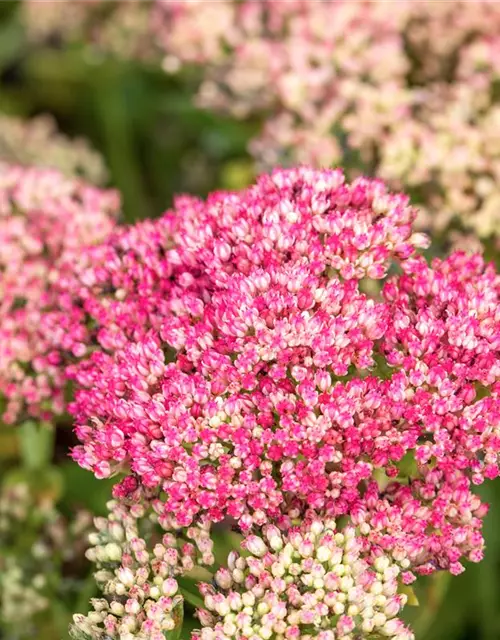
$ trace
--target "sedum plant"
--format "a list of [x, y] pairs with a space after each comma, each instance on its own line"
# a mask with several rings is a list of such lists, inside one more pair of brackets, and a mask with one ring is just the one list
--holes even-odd
[[[483, 557], [482, 523], [487, 509], [472, 487], [498, 475], [500, 343], [499, 276], [480, 256], [456, 252], [429, 265], [421, 254], [429, 241], [412, 229], [417, 212], [406, 196], [390, 192], [381, 181], [362, 178], [347, 183], [342, 171], [300, 167], [261, 176], [255, 185], [238, 193], [215, 192], [205, 201], [184, 197], [158, 221], [142, 223], [111, 235], [103, 244], [81, 252], [68, 285], [96, 335], [92, 353], [64, 370], [77, 389], [70, 407], [81, 444], [73, 450], [76, 461], [100, 478], [118, 476], [108, 522], [98, 521], [89, 557], [97, 566], [96, 580], [104, 593], [87, 616], [76, 614], [72, 631], [74, 638], [179, 637], [182, 632], [182, 602], [197, 606], [200, 630], [192, 638], [316, 638], [342, 640], [415, 637], [399, 616], [416, 579], [442, 571], [455, 575]], [[221, 536], [229, 537], [233, 549], [225, 562], [218, 547]], [[199, 581], [200, 596], [193, 596], [192, 585]]]
[[200, 68], [199, 104], [241, 118], [260, 116], [261, 128], [249, 148], [260, 167], [271, 167], [278, 163], [343, 164], [363, 173], [371, 172], [395, 188], [409, 189], [428, 215], [419, 222], [438, 236], [449, 229], [471, 232], [484, 240], [497, 234], [499, 202], [498, 180], [500, 156], [496, 132], [499, 115], [498, 91], [499, 73], [498, 60], [500, 9], [496, 0], [437, 2], [432, 0], [387, 2], [358, 0], [288, 0], [282, 3], [271, 0], [223, 0], [219, 2], [158, 0], [153, 3], [154, 30], [165, 54], [163, 66], [168, 70], [194, 65]]
[[86, 545], [86, 539], [91, 529], [92, 517], [88, 510], [78, 509], [69, 521], [59, 510], [54, 472], [47, 483], [47, 474], [38, 473], [37, 482], [26, 474], [15, 471], [4, 477], [0, 490], [0, 622], [8, 638], [30, 638], [35, 631], [45, 637], [41, 629], [54, 624], [53, 602], [58, 601], [60, 606], [73, 597], [81, 584], [73, 574]]

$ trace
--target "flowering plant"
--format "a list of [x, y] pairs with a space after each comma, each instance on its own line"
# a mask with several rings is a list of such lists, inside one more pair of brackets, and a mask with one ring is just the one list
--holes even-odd
[[[381, 181], [360, 178], [348, 184], [341, 170], [316, 170], [305, 167], [264, 174], [255, 185], [239, 193], [215, 193], [205, 201], [182, 197], [161, 219], [116, 233], [102, 246], [81, 252], [79, 294], [87, 313], [94, 314], [100, 348], [66, 371], [78, 388], [71, 409], [80, 443], [73, 458], [100, 477], [124, 474], [115, 487], [109, 522], [100, 521], [89, 558], [99, 564], [98, 581], [104, 594], [87, 617], [76, 615], [72, 632], [75, 639], [180, 637], [182, 601], [194, 602], [185, 584], [219, 565], [213, 584], [201, 584], [195, 601], [202, 629], [193, 638], [320, 638], [324, 640], [389, 637], [406, 640], [414, 636], [398, 616], [415, 578], [441, 571], [460, 574], [466, 561], [479, 562], [483, 555], [482, 521], [488, 509], [472, 491], [473, 485], [498, 476], [500, 347], [499, 276], [481, 257], [456, 253], [429, 266], [419, 252], [429, 242], [412, 228], [417, 213], [405, 195], [390, 193]], [[243, 555], [232, 551], [225, 567], [212, 543], [231, 526], [238, 532]]]
[[64, 392], [67, 381], [63, 371], [67, 361], [83, 356], [88, 346], [88, 333], [81, 310], [58, 283], [69, 277], [68, 266], [71, 256], [76, 256], [84, 245], [101, 242], [112, 230], [116, 222], [119, 204], [117, 192], [97, 189], [75, 178], [68, 178], [53, 169], [20, 166], [0, 163], [0, 242], [2, 249], [0, 261], [0, 398], [5, 404], [1, 416], [6, 423], [19, 422], [28, 416], [45, 420], [65, 409]]
[[500, 158], [496, 129], [499, 117], [498, 94], [498, 61], [500, 10], [496, 0], [441, 2], [430, 0], [388, 2], [384, 0], [287, 0], [279, 3], [272, 0], [222, 0], [214, 3], [201, 0], [158, 0], [152, 3], [155, 33], [165, 53], [163, 67], [173, 72], [185, 65], [199, 65], [202, 79], [197, 101], [204, 107], [225, 111], [239, 118], [260, 116], [261, 129], [249, 146], [260, 167], [271, 167], [278, 163], [304, 162], [320, 166], [341, 163], [363, 173], [374, 173], [396, 188], [409, 188], [429, 215], [420, 222], [440, 235], [446, 228], [471, 230], [482, 239], [497, 234], [499, 193], [497, 188]]
[[87, 58], [98, 60], [105, 54], [156, 64], [170, 74], [199, 67], [198, 105], [243, 119], [256, 120], [260, 125], [248, 148], [260, 169], [282, 164], [306, 163], [321, 166], [341, 163], [356, 173], [379, 175], [395, 189], [408, 188], [426, 213], [419, 222], [438, 235], [451, 228], [461, 238], [466, 231], [486, 240], [498, 232], [500, 155], [497, 132], [500, 115], [497, 88], [500, 10], [496, 0], [446, 2], [398, 0], [280, 0], [145, 0], [139, 3], [91, 1], [61, 4], [55, 1], [24, 0], [20, 7], [29, 40], [38, 45], [44, 42], [80, 43]]
[[50, 619], [53, 600], [58, 600], [60, 607], [69, 598], [71, 607], [76, 591], [82, 584], [69, 574], [83, 554], [92, 523], [91, 513], [81, 509], [74, 513], [70, 522], [57, 507], [57, 472], [52, 469], [52, 478], [46, 471], [41, 474], [39, 468], [36, 482], [29, 475], [18, 470], [12, 471], [3, 478], [0, 490], [0, 621], [11, 638], [30, 638], [46, 626], [55, 627], [55, 621]]
[[87, 54], [97, 56], [102, 52], [123, 57], [134, 57], [147, 58], [155, 53], [154, 40], [151, 39], [151, 0], [138, 2], [118, 1], [110, 3], [99, 0], [86, 0], [79, 2], [61, 4], [58, 0], [46, 0], [41, 4], [36, 0], [25, 0], [20, 7], [21, 16], [25, 24], [29, 40], [39, 45], [47, 41], [55, 41], [63, 43], [70, 43], [80, 40], [88, 50]]

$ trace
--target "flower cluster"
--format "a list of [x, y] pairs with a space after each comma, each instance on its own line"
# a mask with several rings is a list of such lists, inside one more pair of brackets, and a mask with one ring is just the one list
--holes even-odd
[[410, 186], [429, 215], [421, 222], [439, 233], [449, 226], [471, 230], [483, 238], [496, 234], [500, 196], [496, 185], [500, 172], [500, 149], [496, 132], [500, 115], [497, 95], [500, 10], [496, 0], [437, 2], [432, 0], [391, 2], [384, 0], [285, 0], [221, 0], [213, 3], [202, 0], [148, 0], [142, 3], [93, 1], [61, 6], [59, 2], [23, 1], [22, 10], [29, 37], [36, 42], [58, 39], [83, 43], [95, 57], [96, 51], [155, 61], [171, 74], [190, 64], [204, 67], [197, 101], [204, 107], [222, 110], [242, 119], [257, 114], [262, 120], [261, 132], [249, 145], [261, 168], [300, 161], [322, 166], [340, 162], [386, 179], [395, 189]]
[[68, 293], [56, 286], [58, 279], [67, 277], [71, 256], [79, 253], [83, 247], [104, 240], [114, 228], [120, 200], [114, 191], [103, 191], [78, 180], [65, 177], [54, 169], [30, 168], [0, 164], [0, 171], [0, 395], [6, 402], [3, 418], [7, 423], [20, 420], [24, 412], [42, 419], [63, 410], [66, 379], [63, 370], [64, 360], [80, 357], [88, 350], [88, 333], [83, 312]]
[[153, 520], [148, 515], [144, 504], [135, 504], [129, 508], [111, 501], [108, 505], [108, 518], [95, 518], [96, 531], [89, 536], [92, 547], [87, 552], [87, 557], [98, 567], [94, 577], [104, 597], [91, 600], [93, 610], [87, 615], [75, 614], [70, 637], [80, 640], [91, 638], [163, 640], [166, 633], [182, 623], [182, 601], [175, 576], [192, 570], [196, 563], [212, 564], [211, 541], [207, 531], [196, 527], [190, 528], [182, 535], [164, 534], [149, 552], [146, 546], [154, 536]]
[[[403, 262], [413, 255], [416, 246], [425, 245], [425, 238], [410, 232], [415, 213], [403, 196], [388, 193], [380, 182], [361, 179], [349, 185], [340, 170], [319, 172], [305, 169], [277, 171], [271, 176], [263, 176], [255, 187], [248, 189], [243, 195], [219, 193], [209, 198], [205, 206], [199, 200], [185, 199], [179, 200], [177, 212], [169, 212], [159, 224], [177, 220], [178, 229], [171, 229], [173, 248], [139, 244], [124, 254], [122, 260], [109, 259], [103, 268], [94, 260], [89, 260], [89, 270], [84, 273], [85, 282], [93, 285], [100, 276], [103, 282], [119, 283], [122, 273], [126, 286], [115, 290], [113, 303], [104, 305], [105, 309], [118, 309], [120, 313], [100, 317], [101, 322], [112, 322], [116, 316], [134, 329], [133, 339], [129, 347], [135, 357], [118, 355], [116, 361], [100, 351], [78, 371], [77, 381], [92, 390], [79, 393], [74, 409], [84, 423], [102, 400], [100, 388], [110, 402], [109, 391], [112, 379], [121, 380], [128, 367], [134, 377], [145, 375], [151, 364], [150, 379], [153, 386], [163, 374], [166, 355], [149, 333], [140, 341], [141, 318], [136, 314], [137, 304], [144, 306], [154, 299], [153, 290], [158, 290], [157, 279], [162, 276], [165, 282], [160, 298], [168, 297], [168, 287], [174, 287], [175, 295], [166, 300], [162, 309], [163, 321], [156, 318], [154, 327], [169, 334], [169, 347], [177, 350], [182, 347], [183, 324], [188, 328], [193, 319], [202, 317], [212, 290], [232, 287], [226, 295], [227, 299], [238, 286], [238, 278], [255, 278], [257, 267], [276, 264], [277, 269], [293, 269], [292, 264], [303, 265], [307, 275], [309, 260], [313, 260], [313, 272], [326, 281], [328, 276], [320, 274], [321, 270], [347, 278], [383, 278], [392, 260]], [[109, 451], [100, 448], [96, 457], [102, 462], [122, 454], [111, 446]], [[94, 445], [89, 441], [89, 450], [80, 454], [80, 461], [91, 468], [97, 460], [89, 451]], [[156, 225], [139, 227], [136, 237], [152, 238]], [[145, 306], [146, 330], [152, 324], [148, 319], [152, 314]], [[91, 437], [94, 432], [82, 428], [82, 438]], [[98, 370], [104, 366], [109, 368], [104, 378]], [[129, 361], [124, 369], [120, 360], [123, 356]], [[142, 274], [145, 278], [140, 289], [136, 288]], [[224, 298], [217, 298], [217, 304], [226, 305]], [[304, 300], [304, 310], [314, 301]], [[356, 279], [347, 288], [356, 288]], [[134, 315], [126, 315], [129, 308], [134, 310]], [[171, 269], [177, 264], [177, 276]], [[119, 382], [116, 392], [122, 395]], [[361, 295], [358, 308], [365, 300]], [[205, 277], [198, 277], [203, 268]], [[173, 312], [167, 313], [169, 303]]]
[[424, 0], [418, 2], [290, 0], [286, 2], [222, 0], [218, 2], [158, 0], [153, 6], [158, 41], [165, 52], [164, 68], [173, 72], [184, 64], [203, 64], [203, 78], [198, 98], [201, 105], [228, 111], [238, 118], [259, 112], [264, 117], [261, 133], [250, 145], [261, 166], [301, 162], [323, 165], [339, 162], [378, 174], [397, 188], [410, 186], [430, 214], [425, 224], [440, 232], [458, 217], [460, 224], [486, 238], [498, 229], [500, 153], [497, 134], [499, 115], [497, 91], [500, 8], [495, 0], [444, 2]]
[[61, 4], [58, 0], [24, 0], [21, 6], [21, 15], [29, 40], [35, 44], [72, 43], [80, 43], [87, 49], [87, 60], [97, 59], [104, 53], [126, 58], [148, 58], [157, 52], [151, 34], [151, 0], [136, 2], [118, 0], [111, 3], [101, 0], [86, 0], [81, 2]]
[[71, 257], [71, 268], [68, 274], [61, 274], [58, 283], [59, 287], [77, 300], [93, 323], [97, 341], [106, 352], [113, 352], [123, 348], [131, 340], [139, 340], [151, 328], [159, 329], [162, 318], [175, 312], [180, 314], [199, 304], [198, 296], [203, 284], [194, 277], [201, 274], [185, 265], [177, 255], [174, 237], [180, 230], [195, 243], [196, 229], [192, 226], [190, 218], [178, 219], [173, 214], [154, 221], [148, 220], [129, 227], [116, 227], [106, 240]]
[[288, 639], [350, 640], [382, 636], [399, 640], [413, 640], [414, 636], [397, 616], [407, 600], [407, 596], [398, 592], [398, 576], [409, 561], [382, 555], [368, 561], [364, 552], [365, 540], [351, 526], [337, 531], [335, 521], [315, 521], [291, 530], [286, 536], [274, 525], [264, 526], [262, 538], [255, 535], [247, 536], [242, 545], [249, 554], [246, 558], [233, 551], [228, 558], [228, 568], [222, 568], [215, 574], [215, 586], [204, 584], [201, 588], [206, 609], [199, 611], [199, 617], [204, 629], [193, 637], [203, 640], [224, 640], [232, 638], [267, 638]]
[[27, 482], [4, 482], [0, 495], [0, 620], [16, 637], [25, 638], [33, 634], [37, 615], [50, 609], [53, 599], [64, 599], [64, 594], [68, 589], [60, 575], [62, 565], [74, 561], [83, 550], [91, 522], [90, 514], [79, 510], [71, 523], [67, 522], [59, 512], [50, 496], [38, 495]]
[[[349, 184], [340, 170], [316, 170], [305, 167], [266, 174], [242, 193], [215, 193], [205, 201], [182, 197], [161, 219], [117, 233], [105, 244], [82, 253], [78, 285], [85, 310], [97, 320], [99, 341], [105, 346], [70, 370], [78, 389], [72, 408], [81, 445], [74, 450], [74, 459], [100, 477], [127, 473], [114, 489], [117, 502], [140, 504], [146, 491], [159, 526], [169, 534], [201, 526], [205, 533], [199, 551], [211, 560], [208, 529], [231, 522], [246, 536], [244, 545], [253, 558], [231, 558], [228, 569], [217, 574], [218, 588], [204, 587], [203, 638], [312, 637], [349, 639], [377, 633], [402, 640], [413, 636], [396, 617], [405, 600], [398, 586], [439, 570], [460, 574], [466, 561], [479, 562], [483, 555], [482, 521], [488, 509], [472, 491], [473, 485], [498, 476], [500, 456], [500, 278], [482, 258], [457, 252], [430, 265], [417, 253], [428, 241], [412, 229], [416, 213], [404, 195], [390, 193], [380, 181], [359, 178]], [[332, 556], [345, 575], [320, 587]], [[348, 527], [334, 534], [333, 519]]]
[[86, 140], [81, 138], [69, 139], [58, 131], [54, 120], [48, 115], [38, 116], [30, 120], [23, 120], [13, 116], [0, 115], [0, 161], [12, 164], [41, 166], [54, 168], [67, 176], [81, 176], [93, 184], [102, 185], [107, 181], [107, 172], [100, 154], [92, 149]]
[[[119, 229], [104, 243], [80, 253], [71, 268], [77, 275], [77, 283], [64, 283], [65, 290], [74, 288], [72, 295], [80, 299], [87, 312], [97, 322], [99, 343], [109, 352], [123, 347], [129, 339], [136, 341], [150, 329], [160, 330], [164, 319], [172, 316], [200, 317], [213, 289], [223, 287], [233, 273], [247, 273], [259, 265], [276, 264], [305, 256], [319, 260], [343, 277], [363, 277], [382, 278], [392, 260], [404, 261], [426, 242], [423, 236], [410, 232], [416, 212], [405, 196], [389, 193], [383, 183], [373, 180], [359, 179], [348, 185], [341, 170], [320, 172], [303, 168], [261, 177], [255, 187], [246, 191], [244, 204], [235, 193], [220, 192], [212, 194], [205, 203], [194, 197], [177, 198], [175, 208], [156, 221], [145, 221], [131, 227]], [[338, 230], [338, 237], [325, 240], [326, 234]], [[268, 210], [261, 210], [264, 199]]]
[[[65, 409], [68, 387], [77, 390], [69, 407], [77, 424], [74, 460], [100, 478], [119, 476], [107, 518], [98, 518], [88, 554], [102, 597], [93, 599], [89, 615], [75, 615], [70, 635], [76, 640], [180, 637], [184, 594], [197, 607], [202, 630], [193, 632], [193, 640], [310, 640], [414, 639], [399, 616], [415, 579], [440, 571], [456, 575], [484, 557], [483, 521], [488, 509], [473, 488], [500, 474], [500, 276], [481, 257], [460, 252], [428, 263], [420, 253], [429, 243], [416, 229], [433, 228], [439, 243], [471, 230], [484, 240], [498, 233], [500, 154], [498, 90], [500, 8], [494, 0], [449, 3], [375, 0], [219, 0], [147, 0], [141, 3], [91, 1], [67, 6], [26, 0], [20, 4], [32, 43], [81, 42], [88, 62], [98, 62], [104, 52], [144, 59], [162, 58], [167, 74], [193, 64], [203, 68], [198, 104], [262, 122], [261, 130], [249, 147], [261, 166], [306, 162], [316, 166], [342, 161], [352, 173], [378, 174], [391, 188], [408, 188], [425, 213], [416, 225], [416, 210], [405, 195], [389, 191], [384, 181], [358, 177], [349, 183], [341, 170], [279, 169], [239, 193], [215, 192], [205, 201], [184, 195], [159, 219], [125, 227], [116, 226], [117, 196], [53, 171], [0, 164], [0, 403], [5, 422], [17, 422], [26, 415], [44, 420]], [[47, 144], [48, 162], [100, 182], [85, 148], [77, 157], [47, 123], [13, 125], [0, 138], [9, 162], [37, 162], [38, 144]], [[42, 571], [27, 572], [18, 558], [1, 557], [0, 616], [13, 623], [13, 604], [31, 577], [22, 613], [31, 618], [46, 607], [47, 584]], [[241, 546], [200, 590], [202, 600], [188, 588], [222, 560], [214, 543], [222, 539]], [[27, 515], [21, 492], [18, 504], [0, 504], [0, 536]], [[49, 546], [30, 550], [46, 563]], [[57, 539], [57, 527], [51, 527], [50, 545]]]

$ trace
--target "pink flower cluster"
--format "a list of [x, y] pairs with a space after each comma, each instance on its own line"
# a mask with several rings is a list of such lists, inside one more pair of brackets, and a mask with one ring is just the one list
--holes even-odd
[[261, 167], [305, 162], [319, 166], [341, 163], [365, 174], [375, 174], [388, 181], [392, 188], [410, 188], [429, 215], [421, 222], [438, 233], [450, 228], [472, 231], [484, 239], [498, 232], [500, 149], [497, 132], [500, 114], [495, 86], [499, 79], [500, 5], [494, 0], [444, 2], [403, 0], [216, 0], [145, 0], [139, 3], [91, 1], [62, 5], [53, 1], [24, 0], [21, 8], [29, 39], [39, 44], [56, 37], [65, 42], [80, 43], [90, 56], [105, 53], [154, 61], [171, 74], [195, 64], [201, 68], [202, 78], [197, 100], [204, 107], [221, 110], [239, 118], [259, 117], [263, 126], [249, 148]]
[[220, 109], [240, 118], [261, 114], [262, 130], [250, 147], [261, 167], [300, 162], [322, 165], [340, 164], [380, 176], [397, 189], [409, 187], [430, 214], [425, 223], [438, 232], [456, 224], [486, 238], [498, 230], [500, 153], [497, 131], [500, 115], [497, 95], [500, 6], [495, 0], [440, 2], [429, 0], [391, 2], [386, 0], [288, 0], [277, 2], [270, 0], [222, 0], [217, 2], [157, 0], [152, 6], [158, 41], [165, 52], [164, 67], [168, 72], [193, 63], [202, 67], [202, 81], [197, 101], [205, 107]]
[[57, 170], [22, 167], [0, 164], [0, 397], [4, 399], [3, 420], [15, 423], [24, 413], [44, 419], [63, 410], [66, 379], [63, 366], [68, 359], [81, 358], [88, 350], [89, 336], [82, 310], [67, 291], [59, 288], [58, 281], [67, 277], [70, 260], [86, 246], [102, 241], [114, 227], [119, 205], [118, 195], [113, 191], [99, 190], [81, 181], [64, 177]]
[[[101, 292], [101, 341], [109, 324], [121, 340], [94, 354], [71, 372], [80, 388], [72, 405], [82, 446], [75, 448], [74, 459], [100, 477], [130, 471], [114, 491], [117, 499], [132, 499], [139, 487], [156, 495], [152, 505], [164, 530], [235, 519], [242, 531], [254, 532], [271, 524], [285, 531], [309, 513], [321, 518], [348, 517], [369, 542], [368, 558], [382, 554], [405, 559], [404, 582], [443, 568], [459, 574], [463, 558], [479, 562], [483, 553], [482, 520], [487, 510], [470, 487], [498, 474], [500, 443], [500, 349], [499, 276], [479, 257], [457, 253], [430, 266], [416, 252], [427, 240], [411, 230], [416, 213], [405, 196], [389, 193], [379, 181], [360, 179], [347, 184], [341, 171], [302, 168], [276, 171], [241, 193], [215, 193], [205, 202], [183, 197], [161, 220], [123, 232], [121, 250], [86, 264], [86, 283], [101, 282], [84, 304]], [[139, 242], [125, 250], [127, 236]]]
[[410, 188], [429, 215], [421, 223], [439, 233], [448, 228], [472, 231], [484, 239], [498, 232], [500, 149], [497, 132], [500, 114], [495, 86], [499, 79], [500, 5], [494, 0], [444, 2], [403, 0], [216, 0], [146, 0], [142, 3], [90, 1], [63, 5], [53, 1], [24, 0], [21, 7], [29, 38], [38, 44], [55, 36], [65, 42], [79, 42], [90, 55], [106, 53], [154, 61], [171, 74], [195, 64], [201, 68], [202, 78], [197, 100], [202, 106], [227, 112], [238, 118], [259, 117], [263, 126], [249, 148], [261, 167], [305, 162], [319, 166], [341, 163], [363, 173], [377, 174], [395, 188]]
[[[382, 278], [392, 256], [403, 260], [413, 253], [414, 247], [427, 242], [423, 236], [411, 233], [411, 224], [417, 212], [408, 205], [406, 197], [389, 194], [382, 182], [360, 179], [348, 186], [341, 171], [316, 172], [303, 168], [298, 170], [261, 177], [257, 186], [247, 191], [245, 208], [236, 193], [214, 193], [204, 202], [196, 198], [184, 196], [176, 199], [176, 208], [155, 221], [146, 221], [127, 228], [117, 228], [105, 242], [74, 255], [68, 277], [61, 273], [58, 285], [78, 300], [95, 326], [97, 340], [106, 352], [114, 352], [124, 347], [130, 340], [137, 341], [151, 329], [160, 330], [167, 317], [199, 317], [214, 290], [225, 287], [233, 273], [246, 274], [259, 265], [281, 263], [287, 253], [293, 261], [309, 254], [345, 276]], [[342, 241], [322, 243], [327, 226], [341, 230]], [[260, 205], [264, 195], [268, 204], [268, 212], [263, 212]], [[296, 184], [304, 180], [304, 190], [295, 194]], [[323, 214], [327, 208], [332, 209], [327, 217]], [[355, 202], [357, 210], [349, 208]]]

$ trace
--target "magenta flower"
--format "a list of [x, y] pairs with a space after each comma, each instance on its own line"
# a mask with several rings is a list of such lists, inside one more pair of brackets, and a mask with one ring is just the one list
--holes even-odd
[[[498, 276], [478, 258], [457, 254], [430, 267], [414, 253], [426, 240], [410, 228], [415, 214], [403, 196], [389, 194], [380, 182], [363, 179], [347, 186], [340, 172], [303, 169], [276, 172], [240, 194], [215, 194], [206, 201], [180, 199], [178, 216], [168, 212], [156, 228], [171, 224], [164, 251], [153, 249], [169, 278], [155, 266], [152, 281], [145, 277], [145, 298], [122, 295], [116, 309], [132, 309], [136, 321], [123, 324], [123, 347], [114, 353], [96, 352], [73, 372], [81, 388], [72, 407], [82, 445], [73, 452], [76, 460], [101, 478], [128, 468], [132, 474], [115, 488], [116, 498], [130, 497], [139, 485], [158, 494], [153, 506], [164, 529], [233, 518], [243, 530], [257, 530], [268, 522], [284, 527], [311, 510], [325, 517], [349, 516], [368, 535], [373, 549], [405, 556], [414, 573], [428, 573], [441, 568], [460, 573], [462, 557], [478, 562], [482, 556], [481, 522], [487, 508], [470, 492], [470, 486], [498, 473], [498, 391], [499, 359]], [[105, 332], [115, 303], [103, 303]], [[389, 267], [399, 264], [402, 274], [386, 277]], [[133, 251], [147, 263], [150, 259], [144, 248]], [[141, 269], [132, 288], [141, 290]], [[380, 293], [377, 279], [387, 279]]]

